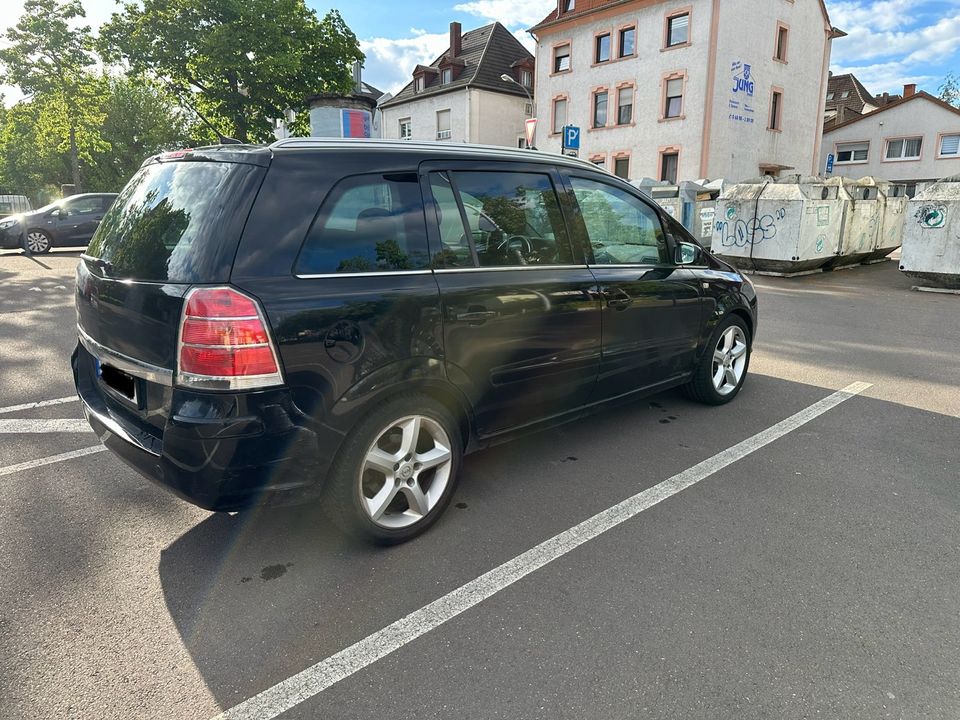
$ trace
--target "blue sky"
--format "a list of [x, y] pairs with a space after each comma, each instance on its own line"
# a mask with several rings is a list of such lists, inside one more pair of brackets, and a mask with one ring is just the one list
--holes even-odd
[[[835, 41], [831, 65], [834, 72], [854, 72], [872, 93], [900, 92], [904, 83], [915, 82], [923, 89], [935, 93], [944, 75], [951, 70], [960, 74], [960, 0], [826, 0], [833, 24], [849, 33], [849, 37]], [[462, 23], [465, 31], [498, 19], [532, 49], [532, 41], [524, 31], [547, 14], [557, 0], [450, 0], [449, 4], [432, 0], [358, 0], [333, 6], [329, 0], [306, 0], [320, 15], [335, 6], [361, 41], [367, 60], [363, 78], [381, 90], [396, 91], [408, 81], [414, 64], [431, 61], [448, 46], [448, 23], [454, 19]], [[119, 7], [115, 0], [82, 0], [90, 23], [95, 29]], [[2, 22], [13, 22], [22, 8], [22, 0], [5, 0]], [[16, 91], [0, 87], [9, 102], [17, 98]], [[743, 0], [747, 2], [765, 2], [771, 0]]]

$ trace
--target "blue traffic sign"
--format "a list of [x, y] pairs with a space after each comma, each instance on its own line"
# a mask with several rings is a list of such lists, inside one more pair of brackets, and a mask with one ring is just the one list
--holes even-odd
[[835, 157], [833, 153], [827, 155], [826, 171], [828, 174], [833, 172]]
[[576, 126], [570, 126], [568, 125], [563, 127], [562, 138], [562, 149], [579, 149], [580, 145], [580, 128]]

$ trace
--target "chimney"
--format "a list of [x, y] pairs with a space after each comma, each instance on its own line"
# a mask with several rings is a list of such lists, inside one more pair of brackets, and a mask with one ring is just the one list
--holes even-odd
[[358, 94], [362, 92], [361, 75], [362, 67], [360, 61], [354, 61], [352, 70], [353, 86], [353, 91]]
[[916, 94], [916, 84], [905, 84], [903, 87], [903, 94], [904, 98], [910, 97]]
[[459, 56], [461, 52], [461, 43], [462, 39], [461, 30], [461, 24], [458, 22], [451, 22], [449, 27], [450, 39], [450, 55], [452, 59]]

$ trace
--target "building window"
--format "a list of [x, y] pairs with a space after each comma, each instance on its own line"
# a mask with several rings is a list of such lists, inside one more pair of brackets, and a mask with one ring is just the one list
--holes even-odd
[[862, 162], [868, 161], [869, 146], [869, 142], [861, 143], [846, 143], [837, 145], [835, 163], [840, 164]]
[[593, 104], [593, 128], [601, 128], [605, 126], [607, 121], [607, 113], [608, 95], [607, 91], [602, 91], [594, 93]]
[[570, 56], [570, 45], [568, 44], [554, 48], [554, 58], [553, 69], [555, 73], [565, 72], [570, 70], [571, 65]]
[[636, 27], [630, 27], [619, 30], [619, 57], [622, 58], [635, 55], [636, 33]]
[[575, 10], [575, 0], [562, 0], [562, 12], [568, 12]]
[[611, 38], [609, 32], [595, 37], [595, 63], [602, 63], [610, 60], [610, 42]]
[[525, 137], [518, 137], [517, 141], [517, 145], [518, 149], [525, 149], [526, 147], [526, 141]]
[[617, 125], [626, 125], [632, 122], [633, 99], [634, 91], [633, 87], [624, 87], [619, 90], [618, 94]]
[[660, 180], [675, 185], [677, 185], [679, 153], [675, 151], [665, 152], [661, 154], [660, 171]]
[[771, 97], [770, 113], [768, 129], [773, 130], [781, 130], [781, 123], [783, 96], [782, 91], [777, 90], [773, 90]]
[[922, 137], [906, 138], [892, 139], [887, 141], [887, 148], [885, 156], [887, 160], [912, 160], [920, 158], [922, 147]]
[[629, 164], [630, 160], [629, 156], [614, 157], [614, 174], [624, 179], [629, 179]]
[[850, 91], [843, 91], [841, 95], [841, 99], [845, 99], [849, 97], [850, 93]]
[[419, 93], [423, 91], [425, 86], [425, 79], [422, 75], [415, 78], [415, 92]]
[[533, 116], [533, 107], [532, 103], [526, 102], [528, 103], [524, 103], [524, 110], [525, 116], [529, 118]]
[[827, 94], [826, 98], [829, 102], [830, 101], [834, 100], [835, 94], [832, 92], [831, 92]]
[[521, 70], [520, 75], [520, 80], [522, 85], [528, 88], [532, 86], [532, 72], [528, 70]]
[[683, 97], [683, 85], [684, 81], [683, 77], [679, 77], [666, 80], [665, 87], [664, 118], [676, 118], [680, 117], [682, 113]]
[[666, 47], [672, 47], [689, 44], [689, 13], [683, 13], [672, 16], [668, 16], [667, 20], [666, 39]]
[[960, 157], [960, 134], [953, 134], [941, 136], [939, 152], [940, 157]]
[[563, 98], [554, 99], [553, 108], [553, 124], [552, 131], [554, 134], [561, 133], [563, 128], [567, 123], [567, 100]]
[[774, 60], [783, 62], [787, 62], [787, 51], [788, 37], [789, 29], [784, 25], [778, 23], [776, 39]]
[[437, 119], [437, 139], [451, 139], [451, 124], [450, 109], [445, 110], [437, 111], [436, 115]]
[[604, 155], [599, 155], [590, 157], [590, 162], [595, 165], [604, 169], [605, 165], [606, 159]]
[[405, 140], [412, 138], [412, 125], [411, 118], [399, 119], [399, 138]]
[[449, 84], [452, 80], [452, 68], [446, 68], [441, 71], [441, 84], [444, 85]]

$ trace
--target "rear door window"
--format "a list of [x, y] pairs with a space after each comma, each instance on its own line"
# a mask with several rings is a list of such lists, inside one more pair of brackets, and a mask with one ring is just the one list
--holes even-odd
[[[90, 257], [104, 260], [108, 276], [135, 280], [178, 283], [209, 282], [225, 226], [232, 225], [237, 215], [245, 217], [249, 207], [238, 207], [238, 197], [250, 195], [243, 192], [259, 168], [241, 163], [180, 161], [149, 164], [140, 170], [118, 196], [104, 217], [86, 252]], [[109, 203], [109, 198], [95, 197], [97, 210]]]
[[457, 171], [445, 173], [435, 172], [430, 174], [430, 187], [434, 196], [442, 248], [434, 255], [437, 267], [492, 267], [572, 264], [572, 255], [566, 235], [558, 201], [551, 178], [546, 174], [514, 172]]
[[297, 260], [295, 273], [302, 275], [400, 271], [423, 269], [429, 267], [429, 260], [422, 200], [418, 179], [415, 173], [361, 175], [345, 179], [335, 186], [323, 204]]

